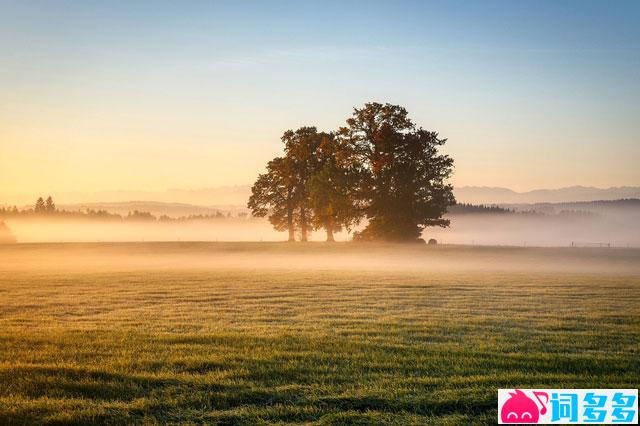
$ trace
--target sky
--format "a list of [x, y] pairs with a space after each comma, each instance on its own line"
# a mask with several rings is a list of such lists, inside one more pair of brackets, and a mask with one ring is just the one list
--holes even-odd
[[122, 190], [161, 191], [172, 188], [191, 189], [252, 183], [270, 159], [282, 152], [280, 137], [285, 130], [312, 124], [325, 131], [341, 127], [354, 109], [369, 101], [388, 102], [406, 107], [415, 123], [448, 139], [444, 151], [455, 159], [454, 186], [505, 186], [520, 191], [578, 185], [603, 187], [640, 185], [640, 2], [636, 1], [256, 1], [135, 1], [58, 1], [0, 0], [0, 203], [25, 195]]

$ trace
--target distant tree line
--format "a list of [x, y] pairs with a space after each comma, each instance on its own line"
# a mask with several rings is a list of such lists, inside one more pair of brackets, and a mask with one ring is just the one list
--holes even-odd
[[515, 213], [515, 211], [495, 205], [483, 205], [485, 204], [476, 205], [468, 203], [456, 203], [448, 208], [448, 213], [453, 214], [480, 214], [484, 213], [495, 214], [502, 214]]
[[450, 222], [442, 217], [449, 206], [455, 203], [451, 185], [446, 182], [453, 170], [453, 160], [438, 151], [446, 141], [436, 133], [419, 128], [409, 119], [406, 109], [397, 105], [374, 103], [367, 103], [347, 119], [345, 126], [331, 132], [318, 131], [316, 127], [302, 127], [296, 130], [287, 130], [282, 137], [284, 154], [268, 162], [265, 173], [259, 175], [253, 186], [248, 206], [254, 216], [267, 217], [276, 230], [288, 231], [289, 241], [294, 241], [297, 233], [301, 241], [307, 241], [310, 231], [323, 228], [327, 234], [327, 241], [334, 241], [334, 233], [343, 229], [351, 230], [362, 221], [367, 220], [364, 229], [354, 234], [354, 240], [418, 241], [425, 226], [448, 226]]
[[[102, 220], [123, 221], [127, 220], [134, 221], [184, 222], [187, 221], [195, 221], [229, 219], [234, 217], [231, 212], [225, 212], [219, 211], [209, 214], [187, 215], [176, 217], [171, 217], [167, 215], [162, 215], [158, 217], [148, 212], [135, 210], [129, 212], [125, 216], [102, 209], [97, 210], [91, 209], [71, 211], [67, 210], [61, 210], [57, 208], [51, 195], [45, 200], [40, 196], [31, 208], [20, 209], [16, 206], [10, 207], [0, 207], [0, 218], [21, 217], [51, 217], [75, 219], [91, 219]], [[239, 212], [235, 217], [239, 219], [248, 219], [248, 212]]]
[[41, 197], [38, 198], [35, 204], [34, 208], [34, 212], [40, 214], [51, 214], [57, 212], [56, 206], [51, 196], [47, 197], [46, 201]]

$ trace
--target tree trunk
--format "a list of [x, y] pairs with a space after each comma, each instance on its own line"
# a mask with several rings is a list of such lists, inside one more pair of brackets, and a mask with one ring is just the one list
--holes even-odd
[[287, 219], [288, 223], [287, 222], [289, 236], [288, 237], [288, 242], [295, 242], [295, 230], [293, 218], [293, 212], [289, 210]]
[[300, 215], [302, 216], [300, 217], [301, 223], [301, 242], [307, 242], [308, 227], [307, 220], [306, 210], [305, 209], [301, 209]]
[[335, 242], [332, 225], [331, 227], [330, 223], [327, 227], [326, 225], [327, 240], [325, 241], [330, 242]]

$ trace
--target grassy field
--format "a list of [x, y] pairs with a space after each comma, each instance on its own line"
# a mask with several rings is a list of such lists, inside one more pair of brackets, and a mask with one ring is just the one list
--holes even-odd
[[640, 382], [640, 250], [589, 249], [535, 249], [456, 247], [337, 245], [151, 243], [145, 244], [33, 244], [0, 246], [0, 424], [191, 423], [238, 424], [300, 423], [341, 424], [496, 424], [497, 389], [514, 387], [597, 388], [637, 387]]

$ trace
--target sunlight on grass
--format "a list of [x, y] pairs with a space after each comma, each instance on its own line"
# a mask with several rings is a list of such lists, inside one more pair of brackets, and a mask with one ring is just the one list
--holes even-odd
[[497, 389], [510, 387], [601, 388], [636, 387], [640, 380], [640, 278], [636, 275], [624, 275], [500, 272], [438, 272], [295, 270], [161, 270], [151, 269], [102, 272], [48, 273], [15, 270], [0, 277], [0, 423], [59, 422], [81, 423], [114, 422], [254, 424], [283, 422], [333, 424], [385, 423], [408, 424], [494, 424], [496, 416]]

